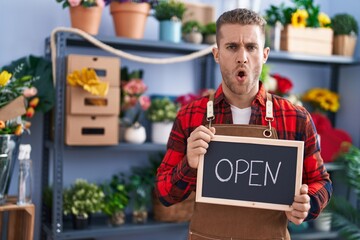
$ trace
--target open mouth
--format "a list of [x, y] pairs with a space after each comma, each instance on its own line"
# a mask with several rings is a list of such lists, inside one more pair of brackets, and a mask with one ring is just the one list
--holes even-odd
[[246, 72], [244, 71], [239, 71], [238, 73], [238, 77], [242, 78], [246, 76]]

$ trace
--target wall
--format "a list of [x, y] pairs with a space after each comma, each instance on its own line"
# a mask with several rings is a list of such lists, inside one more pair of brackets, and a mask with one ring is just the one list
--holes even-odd
[[[59, 26], [70, 26], [68, 9], [63, 9], [55, 0], [7, 1], [1, 0], [0, 5], [1, 12], [0, 19], [0, 27], [2, 34], [0, 41], [0, 66], [8, 64], [13, 60], [31, 54], [39, 56], [44, 54], [44, 39], [49, 36], [52, 30]], [[103, 175], [99, 175], [98, 172], [105, 172], [108, 177], [114, 172], [128, 169], [131, 164], [140, 165], [145, 163], [147, 157], [141, 154], [134, 160], [133, 156], [117, 153], [110, 153], [112, 158], [102, 161], [102, 156], [94, 152], [95, 157], [91, 157], [91, 153], [82, 152], [75, 155], [71, 155], [64, 166], [65, 175], [64, 180], [65, 184], [69, 184], [77, 177], [84, 177], [96, 181], [103, 179]], [[344, 67], [341, 72], [340, 90], [342, 106], [337, 117], [338, 127], [350, 132], [356, 145], [360, 146], [360, 127], [358, 123], [360, 118], [360, 108], [354, 107], [354, 103], [360, 102], [360, 96], [357, 91], [360, 87], [360, 82], [357, 78], [360, 68], [356, 67]], [[176, 66], [170, 65], [166, 68], [159, 66], [152, 67], [140, 65], [145, 68], [145, 81], [152, 84], [158, 82], [150, 86], [149, 93], [157, 93], [182, 94], [191, 91], [195, 88], [195, 84], [191, 82], [193, 78], [193, 63], [182, 63], [181, 78], [187, 81], [181, 84], [171, 84], [179, 81], [173, 72]], [[295, 82], [294, 93], [300, 93], [312, 86], [327, 86], [330, 70], [315, 66], [307, 67], [290, 64], [277, 64], [272, 66], [272, 72], [278, 72], [290, 77]], [[41, 183], [41, 166], [42, 126], [43, 122], [41, 114], [37, 114], [33, 121], [32, 132], [30, 136], [24, 136], [23, 143], [32, 143], [33, 149], [32, 156], [34, 167], [34, 193], [33, 199], [36, 205], [40, 206], [41, 198], [38, 187]], [[333, 0], [325, 1], [318, 1], [321, 5], [323, 11], [332, 15], [341, 12], [348, 12], [354, 15], [360, 23], [359, 7], [360, 3], [356, 0], [340, 1]], [[114, 36], [113, 23], [107, 7], [103, 15], [99, 35]], [[149, 17], [147, 23], [145, 34], [146, 39], [157, 40], [158, 28], [158, 23], [153, 17]], [[225, 1], [205, 0], [201, 2], [214, 4], [217, 8], [216, 17], [224, 10], [236, 5], [236, 1]], [[40, 223], [40, 214], [37, 206], [35, 239], [39, 239]], [[261, 6], [261, 13], [271, 3], [276, 4], [283, 2], [289, 3], [290, 1], [273, 0], [263, 2]], [[17, 175], [13, 177], [10, 193], [16, 194]], [[89, 166], [80, 175], [79, 170], [84, 165]], [[359, 57], [359, 47], [358, 43], [356, 56]], [[134, 68], [139, 66], [134, 63], [129, 63]], [[98, 170], [99, 162], [102, 162], [101, 167], [101, 171]], [[132, 239], [141, 239], [138, 235]], [[144, 239], [149, 239], [143, 235]]]

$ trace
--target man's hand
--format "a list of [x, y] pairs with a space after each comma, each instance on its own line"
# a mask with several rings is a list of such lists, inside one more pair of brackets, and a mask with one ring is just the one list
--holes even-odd
[[210, 141], [214, 136], [215, 132], [215, 128], [211, 127], [210, 129], [202, 125], [198, 127], [190, 134], [190, 136], [187, 140], [187, 158], [189, 166], [196, 169], [198, 168], [199, 160], [200, 155], [204, 155], [206, 152], [209, 145], [208, 144]]
[[300, 189], [300, 195], [295, 195], [293, 204], [292, 205], [293, 209], [294, 210], [285, 212], [288, 219], [290, 221], [297, 225], [301, 224], [307, 216], [310, 208], [310, 198], [308, 195], [308, 186], [305, 184], [303, 184]]

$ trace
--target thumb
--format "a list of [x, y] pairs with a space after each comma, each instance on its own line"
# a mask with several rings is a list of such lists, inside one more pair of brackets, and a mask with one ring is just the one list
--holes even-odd
[[216, 130], [214, 127], [210, 127], [211, 132], [214, 134], [215, 134]]

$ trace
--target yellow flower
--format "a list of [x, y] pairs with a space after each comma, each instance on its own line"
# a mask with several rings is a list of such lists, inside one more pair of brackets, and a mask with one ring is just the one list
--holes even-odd
[[331, 20], [327, 14], [323, 13], [319, 13], [318, 18], [318, 22], [319, 20], [320, 27], [327, 28], [325, 27], [330, 27]]
[[294, 14], [293, 12], [291, 20], [292, 26], [297, 27], [306, 27], [306, 21], [308, 17], [309, 16], [307, 11], [304, 9], [298, 9]]
[[0, 74], [0, 86], [2, 87], [6, 85], [12, 76], [12, 74], [4, 70], [4, 72], [3, 70]]
[[339, 95], [327, 89], [317, 88], [316, 88], [309, 90], [303, 97], [303, 101], [308, 102], [310, 102], [315, 108], [319, 108], [325, 111], [337, 112], [340, 106], [339, 99]]

